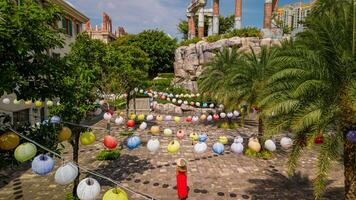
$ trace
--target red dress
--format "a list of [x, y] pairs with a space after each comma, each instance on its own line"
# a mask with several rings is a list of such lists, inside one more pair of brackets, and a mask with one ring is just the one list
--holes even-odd
[[177, 189], [178, 197], [179, 199], [183, 199], [187, 198], [188, 194], [187, 179], [186, 172], [184, 171], [178, 171], [177, 176]]

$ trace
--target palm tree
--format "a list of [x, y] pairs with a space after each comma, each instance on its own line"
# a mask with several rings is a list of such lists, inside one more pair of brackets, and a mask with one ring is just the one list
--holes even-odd
[[283, 130], [291, 130], [296, 135], [289, 161], [289, 172], [293, 173], [297, 165], [298, 159], [305, 147], [314, 144], [314, 138], [323, 139], [323, 143], [318, 146], [318, 171], [314, 183], [316, 199], [320, 199], [326, 187], [327, 175], [333, 160], [343, 159], [345, 170], [345, 199], [356, 199], [356, 144], [346, 138], [348, 131], [356, 129], [356, 68], [355, 57], [352, 53], [352, 32], [353, 4], [351, 0], [318, 0], [310, 15], [305, 22], [306, 30], [297, 36], [295, 46], [290, 48], [286, 48], [279, 53], [277, 71], [268, 79], [266, 89], [263, 94], [263, 99], [259, 104], [263, 109], [263, 113], [268, 116], [266, 135], [279, 134]]

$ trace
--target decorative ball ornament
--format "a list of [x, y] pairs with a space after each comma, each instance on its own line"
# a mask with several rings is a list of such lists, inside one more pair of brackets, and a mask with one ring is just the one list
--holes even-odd
[[28, 100], [26, 101], [25, 102], [26, 107], [27, 106], [31, 106], [32, 104], [32, 100]]
[[146, 120], [148, 121], [152, 121], [154, 118], [154, 116], [150, 114], [151, 115], [147, 115]]
[[124, 123], [124, 118], [120, 116], [115, 119], [115, 123], [116, 125], [120, 125]]
[[20, 105], [21, 104], [21, 100], [14, 99], [13, 101], [14, 105]]
[[103, 118], [108, 121], [111, 120], [112, 116], [109, 112], [105, 112], [107, 113], [104, 113]]
[[5, 98], [1, 101], [5, 104], [10, 104], [10, 99], [9, 98]]
[[156, 118], [156, 120], [160, 122], [163, 121], [163, 116], [162, 115], [158, 115]]
[[129, 138], [128, 137], [127, 144], [128, 148], [132, 150], [133, 149], [137, 148], [141, 143], [141, 139], [137, 136], [133, 136]]
[[174, 120], [176, 123], [180, 123], [181, 119], [180, 117], [176, 116], [175, 115]]
[[267, 148], [267, 150], [272, 152], [276, 150], [276, 146], [274, 142], [271, 140], [269, 139], [265, 141], [264, 146], [266, 150]]
[[199, 135], [199, 142], [205, 142], [208, 138], [206, 134], [202, 133], [200, 134]]
[[35, 107], [41, 107], [42, 106], [42, 102], [37, 100], [36, 102], [35, 100]]
[[290, 148], [293, 144], [293, 142], [291, 138], [287, 137], [282, 137], [280, 141], [280, 143], [282, 147], [282, 148], [286, 149]]
[[167, 97], [166, 101], [167, 99], [167, 101], [171, 101], [170, 97]]
[[212, 114], [211, 116], [210, 114], [207, 118], [208, 123], [209, 122], [213, 120]]
[[158, 126], [152, 126], [150, 130], [151, 132], [151, 134], [155, 135], [159, 135], [160, 131], [160, 127]]
[[196, 105], [195, 104], [195, 102], [191, 101], [190, 104], [192, 106]]
[[147, 127], [147, 123], [146, 122], [142, 122], [139, 127], [140, 130], [145, 130]]
[[15, 148], [19, 145], [20, 141], [20, 139], [18, 135], [13, 132], [6, 132], [0, 136], [0, 149], [5, 150], [11, 150]]
[[92, 178], [85, 178], [78, 184], [77, 189], [77, 195], [80, 200], [94, 200], [100, 195], [101, 189], [100, 185], [98, 181]]
[[323, 144], [323, 135], [319, 135], [315, 137], [314, 142], [316, 144]]
[[184, 101], [183, 104], [188, 105], [188, 101]]
[[61, 121], [60, 117], [56, 116], [53, 116], [52, 118], [51, 116], [50, 123], [55, 124], [60, 124], [61, 122]]
[[214, 144], [213, 147], [213, 152], [217, 154], [223, 154], [224, 150], [224, 145], [221, 143], [218, 142]]
[[94, 143], [96, 139], [96, 138], [95, 134], [91, 131], [89, 131], [82, 133], [80, 136], [80, 141], [82, 145], [90, 145]]
[[191, 121], [192, 123], [192, 118], [193, 117], [189, 116], [186, 118], [186, 122], [190, 123]]
[[194, 145], [194, 149], [195, 153], [196, 153], [200, 154], [205, 152], [207, 148], [207, 144], [204, 142], [198, 142], [198, 143]]
[[114, 188], [116, 189], [111, 189], [106, 192], [103, 197], [103, 200], [128, 200], [128, 197], [125, 191], [119, 188]]
[[14, 155], [15, 159], [20, 162], [25, 162], [31, 159], [36, 155], [37, 151], [37, 149], [35, 145], [31, 143], [24, 143], [20, 145], [15, 149]]
[[193, 116], [192, 118], [192, 122], [197, 123], [195, 122], [199, 122], [199, 117], [197, 116]]
[[176, 134], [176, 137], [179, 139], [183, 139], [185, 135], [185, 131], [183, 130], [178, 130]]
[[126, 125], [127, 125], [128, 128], [133, 128], [135, 125], [135, 121], [133, 120], [128, 120]]
[[351, 130], [347, 133], [346, 137], [348, 141], [352, 143], [356, 143], [356, 131], [355, 130]]
[[207, 118], [208, 117], [204, 114], [203, 113], [200, 117], [200, 119], [203, 123]]
[[234, 140], [234, 142], [241, 143], [242, 144], [244, 139], [240, 136], [237, 136]]
[[111, 150], [111, 149], [115, 149], [116, 148], [118, 144], [118, 140], [114, 137], [109, 135], [108, 135], [104, 136], [104, 138], [103, 143], [105, 147]]
[[182, 104], [182, 100], [179, 99], [178, 102], [178, 104]]
[[180, 148], [180, 143], [176, 140], [174, 140], [170, 142], [167, 147], [167, 151], [170, 153], [176, 153], [178, 152]]
[[72, 135], [72, 133], [71, 129], [67, 127], [63, 127], [59, 133], [58, 136], [58, 141], [61, 142], [66, 141], [70, 139]]
[[214, 108], [216, 106], [214, 104], [210, 104], [209, 106], [210, 108]]
[[173, 98], [175, 99], [172, 99], [172, 102], [175, 103], [177, 102], [177, 99]]
[[250, 149], [255, 152], [259, 152], [261, 150], [261, 146], [258, 139], [259, 138], [253, 137], [249, 139], [248, 145], [249, 149]]
[[241, 154], [243, 152], [244, 148], [245, 147], [241, 144], [243, 143], [237, 142], [235, 141], [231, 146], [231, 151], [236, 154]]
[[221, 114], [220, 112], [220, 118], [224, 119], [226, 117], [226, 113], [222, 112]]
[[213, 120], [216, 121], [220, 120], [219, 119], [219, 115], [218, 114], [214, 114], [213, 116]]
[[55, 163], [55, 162], [50, 156], [42, 154], [41, 154], [34, 158], [34, 159], [31, 164], [32, 168], [32, 171], [37, 174], [43, 176], [49, 173], [53, 170]]
[[141, 89], [140, 88], [139, 93], [144, 93], [144, 91], [145, 90]]
[[239, 112], [235, 110], [233, 113], [234, 116], [237, 117], [241, 114]]
[[202, 107], [205, 108], [209, 107], [208, 106], [208, 104], [207, 103], [203, 103]]
[[224, 145], [226, 145], [228, 142], [228, 138], [225, 136], [220, 136], [219, 138], [219, 142]]
[[194, 132], [192, 132], [189, 136], [192, 141], [197, 141], [199, 138], [198, 134]]
[[230, 118], [232, 118], [234, 116], [233, 113], [229, 112], [228, 114], [227, 112], [227, 117]]
[[172, 116], [170, 115], [166, 115], [165, 117], [165, 121], [168, 122], [172, 120]]
[[201, 106], [200, 102], [196, 102], [195, 104], [198, 108], [199, 107]]
[[154, 138], [155, 139], [150, 139], [147, 143], [147, 149], [152, 153], [154, 153], [158, 151], [160, 147], [160, 143], [158, 139]]
[[133, 113], [132, 112], [129, 116], [130, 121], [131, 120], [135, 120], [136, 119], [136, 115]]
[[144, 121], [145, 119], [145, 115], [143, 114], [139, 114], [137, 117], [138, 120], [140, 121]]
[[77, 166], [74, 163], [70, 162], [68, 163], [63, 165], [58, 168], [55, 174], [55, 182], [58, 184], [63, 185], [67, 185], [71, 183], [75, 180], [78, 175], [79, 171]]
[[166, 136], [172, 136], [173, 135], [173, 131], [171, 129], [167, 128], [165, 130], [164, 128], [163, 134]]
[[222, 104], [220, 104], [219, 107], [220, 109], [224, 109], [224, 105]]

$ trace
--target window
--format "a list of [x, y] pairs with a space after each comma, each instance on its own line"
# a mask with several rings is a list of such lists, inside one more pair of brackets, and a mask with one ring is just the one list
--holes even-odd
[[75, 26], [75, 34], [77, 35], [81, 32], [80, 25], [81, 24], [76, 23]]
[[62, 20], [62, 28], [63, 28], [65, 33], [68, 35], [72, 36], [73, 34], [73, 29], [72, 31], [73, 27], [72, 20], [71, 20], [67, 18], [63, 17]]

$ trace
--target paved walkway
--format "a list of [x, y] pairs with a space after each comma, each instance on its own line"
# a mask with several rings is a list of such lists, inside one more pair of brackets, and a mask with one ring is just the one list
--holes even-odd
[[[208, 133], [208, 150], [202, 154], [194, 153], [192, 144], [188, 137], [183, 140], [180, 153], [174, 155], [167, 153], [166, 148], [171, 138], [161, 137], [161, 148], [157, 154], [150, 154], [144, 146], [149, 137], [144, 133], [140, 133], [144, 145], [134, 150], [123, 149], [121, 157], [114, 161], [97, 161], [95, 157], [96, 153], [104, 148], [101, 141], [105, 131], [101, 130], [96, 130], [98, 141], [93, 145], [86, 147], [81, 146], [80, 155], [80, 164], [95, 171], [106, 175], [132, 189], [152, 196], [157, 199], [167, 200], [176, 199], [175, 180], [175, 167], [174, 160], [181, 156], [188, 160], [188, 171], [189, 199], [203, 200], [218, 199], [259, 199], [264, 200], [313, 199], [312, 180], [315, 176], [316, 155], [314, 151], [307, 152], [302, 158], [299, 168], [299, 173], [290, 180], [286, 175], [287, 153], [279, 148], [272, 158], [267, 160], [247, 157], [243, 155], [236, 155], [229, 152], [229, 145], [223, 155], [214, 155], [211, 150], [212, 145], [216, 140], [217, 135], [229, 135], [234, 136], [239, 134], [247, 136], [257, 132], [255, 127], [239, 128], [232, 130], [225, 130], [212, 126], [199, 125], [194, 127], [186, 124], [177, 126], [173, 121], [169, 124], [161, 122], [161, 127], [170, 127], [175, 131], [181, 128], [186, 129], [188, 134], [192, 131], [196, 131]], [[31, 173], [30, 162], [10, 171], [0, 171], [0, 199], [20, 199], [31, 200], [35, 199], [48, 200], [63, 200], [66, 193], [71, 191], [71, 185], [65, 187], [57, 185], [53, 180], [55, 170], [50, 174], [43, 177]], [[343, 167], [336, 162], [331, 172], [331, 178], [325, 198], [331, 200], [343, 198]], [[116, 186], [97, 177], [102, 186], [102, 195], [110, 188]], [[144, 199], [140, 196], [128, 192], [130, 199]], [[71, 157], [70, 147], [65, 150], [64, 154], [69, 160]], [[101, 121], [96, 126], [106, 127], [105, 121]], [[114, 134], [118, 136], [118, 127], [114, 126]], [[82, 174], [83, 179], [87, 174]]]

